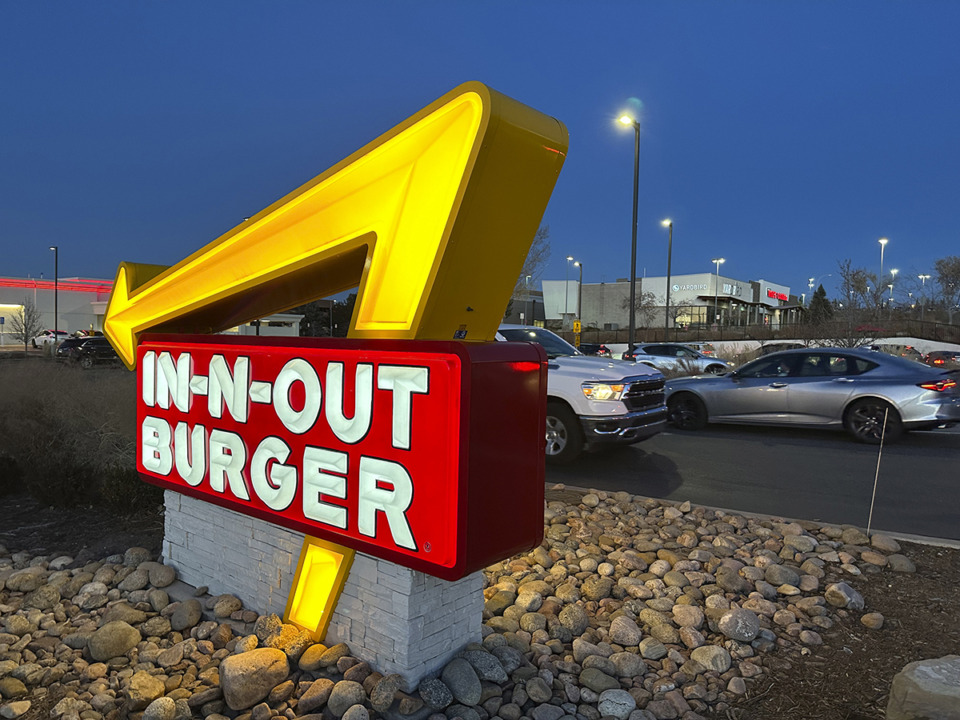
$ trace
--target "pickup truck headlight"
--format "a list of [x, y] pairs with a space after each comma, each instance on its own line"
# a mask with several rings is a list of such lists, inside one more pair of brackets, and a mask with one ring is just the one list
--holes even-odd
[[625, 387], [625, 384], [612, 384], [596, 382], [588, 382], [581, 385], [584, 394], [588, 399], [597, 400], [609, 400], [616, 401], [620, 400]]

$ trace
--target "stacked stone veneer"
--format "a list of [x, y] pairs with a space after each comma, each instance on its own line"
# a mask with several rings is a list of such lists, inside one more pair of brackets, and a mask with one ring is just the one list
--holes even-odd
[[[377, 558], [357, 553], [325, 638], [325, 643], [345, 642], [350, 646], [352, 654], [370, 662], [380, 673], [399, 673], [410, 690], [423, 678], [439, 670], [463, 645], [480, 639], [483, 607], [482, 574], [478, 572], [452, 583]], [[180, 579], [196, 587], [207, 586], [211, 594], [234, 594], [243, 601], [245, 606], [262, 613], [283, 614], [293, 581], [305, 535], [174, 492], [165, 491], [164, 561], [177, 569]]]

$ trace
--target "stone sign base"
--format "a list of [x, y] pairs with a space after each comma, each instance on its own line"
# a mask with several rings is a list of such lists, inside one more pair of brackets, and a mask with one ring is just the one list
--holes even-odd
[[[480, 640], [483, 606], [482, 573], [478, 572], [452, 583], [371, 556], [357, 553], [326, 634], [325, 644], [347, 643], [353, 655], [367, 661], [379, 672], [400, 674], [411, 691], [421, 679], [437, 672], [467, 643]], [[232, 594], [243, 600], [244, 606], [262, 613], [283, 614], [292, 585], [304, 537], [299, 533], [168, 490], [165, 494], [164, 562], [176, 568], [182, 581], [198, 587], [207, 586], [211, 594]]]

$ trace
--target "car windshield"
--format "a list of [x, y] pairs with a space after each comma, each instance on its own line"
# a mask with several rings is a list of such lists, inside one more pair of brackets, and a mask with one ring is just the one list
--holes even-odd
[[541, 328], [532, 327], [528, 328], [502, 328], [498, 331], [506, 340], [516, 342], [534, 342], [541, 345], [549, 358], [577, 355], [581, 354], [574, 346], [568, 343], [556, 334]]

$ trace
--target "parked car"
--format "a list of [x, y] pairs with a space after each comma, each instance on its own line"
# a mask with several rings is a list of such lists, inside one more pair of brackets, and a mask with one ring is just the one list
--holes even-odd
[[34, 348], [41, 348], [47, 345], [55, 342], [59, 343], [69, 337], [69, 334], [65, 331], [59, 330], [55, 331], [49, 329], [44, 331], [32, 339], [31, 343]]
[[669, 419], [677, 428], [688, 430], [700, 429], [710, 422], [846, 429], [856, 440], [867, 443], [894, 440], [905, 431], [930, 429], [960, 423], [960, 393], [957, 372], [926, 368], [912, 361], [863, 349], [811, 348], [774, 353], [754, 361], [733, 372], [714, 378], [678, 378], [667, 382], [666, 389]]
[[105, 336], [94, 336], [84, 338], [78, 346], [72, 350], [71, 358], [77, 362], [83, 369], [88, 369], [97, 364], [112, 364], [120, 362], [120, 358]]
[[884, 343], [882, 344], [876, 344], [865, 346], [871, 350], [881, 352], [891, 355], [901, 357], [918, 362], [923, 362], [923, 355], [912, 346], [899, 344]]
[[923, 362], [933, 367], [948, 369], [960, 369], [960, 350], [941, 350], [937, 351], [931, 351], [924, 356]]
[[560, 465], [572, 461], [586, 449], [615, 444], [628, 444], [640, 442], [660, 432], [666, 424], [666, 410], [663, 393], [664, 377], [660, 372], [647, 366], [627, 364], [620, 361], [585, 355], [557, 335], [543, 328], [514, 325], [501, 325], [496, 339], [506, 341], [535, 342], [543, 346], [549, 360], [546, 423], [546, 460]]
[[580, 343], [579, 348], [580, 352], [586, 355], [591, 355], [610, 358], [612, 354], [609, 348], [603, 344], [589, 343]]
[[59, 361], [75, 360], [74, 355], [76, 349], [88, 338], [82, 336], [78, 337], [69, 337], [58, 344], [55, 353], [55, 358]]
[[706, 373], [717, 374], [727, 372], [733, 367], [733, 363], [713, 356], [707, 356], [682, 344], [672, 343], [650, 343], [637, 345], [633, 352], [627, 351], [623, 353], [622, 359], [644, 364], [662, 371], [685, 372], [689, 374], [699, 374]]
[[716, 356], [716, 350], [714, 344], [707, 342], [696, 342], [692, 343], [684, 343], [685, 346], [706, 356]]

